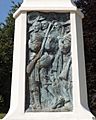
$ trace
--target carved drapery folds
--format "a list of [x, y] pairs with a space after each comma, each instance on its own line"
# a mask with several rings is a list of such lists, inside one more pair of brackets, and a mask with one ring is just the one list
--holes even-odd
[[27, 61], [26, 72], [27, 76], [26, 80], [28, 84], [29, 88], [26, 88], [29, 93], [29, 97], [27, 96], [29, 99], [29, 103], [27, 109], [26, 107], [26, 112], [39, 111], [72, 111], [73, 107], [72, 96], [72, 69], [71, 48], [71, 43], [70, 22], [70, 13], [51, 13], [33, 12], [29, 12], [27, 18]]

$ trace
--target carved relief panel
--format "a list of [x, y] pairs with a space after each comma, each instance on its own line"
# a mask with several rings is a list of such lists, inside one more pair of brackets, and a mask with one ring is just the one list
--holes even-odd
[[27, 36], [26, 63], [26, 100], [25, 104], [26, 108], [26, 112], [32, 112], [36, 111], [43, 112], [41, 111], [46, 112], [46, 111], [51, 112], [55, 111], [56, 112], [66, 112], [71, 111], [73, 110], [72, 93], [72, 69], [71, 48], [71, 42], [70, 21], [70, 13], [51, 13], [35, 12], [31, 12], [27, 14]]

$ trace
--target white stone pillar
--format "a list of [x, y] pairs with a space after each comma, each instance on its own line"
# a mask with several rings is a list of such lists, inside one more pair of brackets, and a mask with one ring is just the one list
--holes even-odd
[[[15, 12], [14, 16], [15, 20], [15, 27], [14, 46], [13, 65], [12, 80], [11, 97], [11, 101], [10, 108], [8, 113], [5, 117], [4, 120], [92, 120], [93, 116], [89, 110], [87, 100], [87, 94], [86, 79], [85, 70], [84, 51], [83, 40], [82, 25], [82, 21], [83, 15], [76, 7], [71, 0], [24, 0], [24, 1], [19, 9]], [[25, 110], [25, 79], [26, 59], [26, 39], [27, 19], [27, 12], [30, 12], [28, 11], [33, 11], [52, 12], [56, 12], [63, 13], [70, 12], [71, 28], [71, 39], [72, 63], [72, 71], [73, 91], [73, 111], [71, 112], [29, 112], [27, 113], [23, 110]]]
[[26, 14], [27, 13], [23, 12], [16, 18], [15, 23], [15, 28], [14, 41], [14, 45], [13, 60], [12, 78], [11, 91], [11, 95], [10, 108], [8, 114], [8, 116], [12, 114], [12, 115], [15, 114], [15, 115], [19, 113], [24, 113], [25, 99], [25, 73], [26, 57]]

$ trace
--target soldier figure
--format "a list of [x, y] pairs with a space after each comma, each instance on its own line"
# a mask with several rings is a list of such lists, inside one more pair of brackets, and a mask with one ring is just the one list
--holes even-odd
[[[40, 54], [39, 52], [42, 44], [43, 38], [43, 34], [41, 32], [41, 23], [37, 21], [36, 22], [35, 21], [29, 29], [30, 34], [30, 38], [28, 42], [29, 52], [29, 62], [27, 66], [27, 72], [29, 76], [29, 81], [30, 97], [30, 104], [28, 109], [26, 110], [28, 111], [32, 111], [32, 108], [35, 109], [38, 107], [39, 110], [41, 108], [40, 104], [39, 91], [39, 83], [37, 79], [34, 77], [36, 77], [35, 74], [35, 65], [39, 58], [40, 58]], [[32, 71], [29, 66], [31, 65], [32, 69]]]
[[[45, 44], [44, 42], [46, 41], [47, 37], [48, 34], [51, 26], [50, 27], [47, 21], [42, 21], [42, 27], [41, 26], [41, 22], [38, 22], [39, 20], [35, 23], [33, 23], [34, 29], [30, 34], [30, 38], [28, 43], [29, 49], [29, 60], [30, 60], [28, 65], [27, 66], [27, 72], [29, 75], [29, 80], [30, 96], [30, 105], [27, 111], [32, 111], [32, 109], [37, 109], [38, 111], [41, 107], [40, 102], [41, 102], [40, 93], [40, 84], [44, 81], [42, 80], [46, 79], [47, 73], [47, 69], [50, 65], [53, 58], [53, 56], [48, 54], [46, 50], [44, 50]], [[31, 29], [28, 30], [31, 31]], [[42, 32], [41, 29], [42, 28]]]
[[65, 93], [65, 109], [67, 109], [71, 110], [72, 108], [72, 68], [71, 64], [72, 66], [71, 51], [71, 37], [70, 28], [70, 24], [68, 20], [65, 24], [66, 30], [66, 32], [63, 39], [64, 39], [63, 44], [62, 50], [63, 54], [63, 58], [64, 64], [63, 65], [63, 69], [60, 75], [59, 74], [59, 79], [66, 81], [65, 82], [65, 88], [66, 86]]
[[[69, 21], [67, 21], [64, 26], [65, 28], [62, 30], [66, 29], [66, 32], [62, 32], [65, 34], [62, 34], [57, 37], [59, 42], [59, 48], [57, 54], [56, 53], [55, 58], [52, 64], [53, 67], [52, 68], [54, 79], [53, 84], [53, 94], [55, 94], [55, 103], [52, 108], [55, 109], [61, 106], [62, 107], [63, 105], [65, 109], [73, 110], [72, 109], [72, 74], [71, 76], [72, 72], [71, 63], [72, 62], [71, 59], [71, 36], [69, 28], [70, 28], [70, 25]], [[61, 100], [59, 99], [62, 98]]]

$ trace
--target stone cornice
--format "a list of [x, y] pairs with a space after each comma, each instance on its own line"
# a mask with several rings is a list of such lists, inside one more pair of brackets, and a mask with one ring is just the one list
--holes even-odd
[[23, 3], [20, 8], [13, 14], [13, 16], [15, 19], [23, 12], [37, 11], [46, 12], [62, 12], [60, 13], [69, 12], [74, 12], [78, 14], [81, 18], [84, 18], [84, 16], [82, 12], [78, 9], [75, 7], [65, 7], [61, 6], [63, 7], [55, 6], [52, 7], [50, 6], [45, 7], [47, 6], [43, 7], [45, 6], [42, 7], [42, 6], [37, 7], [39, 6], [33, 6], [29, 5], [31, 6], [26, 6], [24, 7]]

